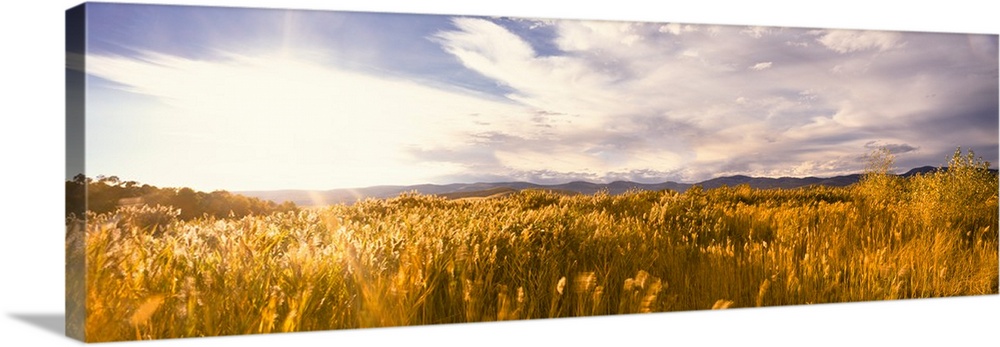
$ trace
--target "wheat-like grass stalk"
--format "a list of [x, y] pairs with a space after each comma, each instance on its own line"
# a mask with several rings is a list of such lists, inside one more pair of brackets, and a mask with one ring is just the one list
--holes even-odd
[[84, 259], [86, 318], [83, 328], [87, 341], [104, 341], [521, 319], [965, 295], [998, 293], [998, 178], [962, 158], [957, 169], [901, 179], [874, 176], [852, 187], [761, 190], [745, 186], [670, 192], [639, 192], [569, 196], [543, 191], [525, 191], [489, 199], [454, 201], [416, 194], [320, 209], [255, 216], [177, 220], [178, 211], [167, 207], [129, 206], [109, 214], [87, 214], [87, 227], [66, 242], [86, 245], [72, 256]]

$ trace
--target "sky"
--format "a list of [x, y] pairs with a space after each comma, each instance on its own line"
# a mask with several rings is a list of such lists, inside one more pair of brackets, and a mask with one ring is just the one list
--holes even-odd
[[548, 19], [111, 4], [89, 4], [86, 59], [86, 169], [88, 176], [105, 175], [162, 186], [185, 186], [203, 190], [325, 189], [387, 185], [497, 181], [523, 181], [551, 184], [573, 181], [695, 182], [724, 175], [820, 177], [861, 172], [868, 152], [885, 147], [895, 155], [898, 171], [925, 165], [943, 166], [956, 148], [971, 149], [995, 166], [998, 161], [998, 36], [986, 35]]

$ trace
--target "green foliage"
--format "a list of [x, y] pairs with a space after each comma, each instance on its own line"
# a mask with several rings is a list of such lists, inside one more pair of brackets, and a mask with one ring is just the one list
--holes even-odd
[[[86, 178], [81, 174], [66, 183], [66, 195], [67, 199], [66, 212], [68, 217], [72, 214], [79, 217], [83, 216], [85, 211], [99, 213], [108, 213], [116, 211], [119, 207], [144, 205], [151, 206], [168, 206], [178, 210], [178, 218], [187, 221], [207, 215], [216, 218], [241, 217], [249, 215], [264, 215], [276, 212], [286, 212], [299, 210], [293, 202], [277, 203], [222, 191], [207, 193], [194, 190], [190, 188], [160, 188], [146, 184], [140, 185], [134, 181], [123, 181], [115, 176], [107, 177], [99, 176], [95, 179]], [[86, 207], [79, 203], [86, 200]]]
[[904, 191], [902, 179], [895, 175], [894, 168], [895, 157], [887, 148], [881, 148], [874, 151], [867, 156], [867, 161], [864, 173], [860, 181], [855, 187], [860, 195], [864, 197], [870, 204], [883, 207], [893, 204], [899, 203], [901, 197], [899, 194]]
[[911, 180], [911, 204], [921, 207], [919, 221], [927, 225], [944, 224], [950, 227], [959, 237], [967, 242], [973, 242], [993, 240], [997, 238], [997, 205], [998, 177], [996, 173], [989, 170], [989, 163], [976, 156], [972, 150], [963, 155], [959, 147], [950, 160], [947, 168], [925, 175], [918, 176]]

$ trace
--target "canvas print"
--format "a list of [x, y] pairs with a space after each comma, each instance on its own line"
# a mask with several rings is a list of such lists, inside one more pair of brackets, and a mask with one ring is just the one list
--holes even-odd
[[93, 342], [555, 318], [998, 294], [998, 35], [583, 20], [96, 3], [87, 3], [66, 11], [67, 152], [66, 203], [67, 335]]

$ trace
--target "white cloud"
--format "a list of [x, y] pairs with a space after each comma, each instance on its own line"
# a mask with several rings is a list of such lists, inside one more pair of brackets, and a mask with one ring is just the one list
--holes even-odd
[[675, 35], [680, 35], [686, 32], [694, 32], [698, 30], [697, 26], [689, 25], [683, 25], [679, 23], [669, 23], [660, 26], [658, 30], [661, 33], [669, 33]]
[[609, 21], [560, 21], [557, 26], [559, 36], [556, 40], [556, 44], [564, 51], [578, 51], [615, 50], [633, 46], [644, 38], [637, 30], [638, 23]]
[[[454, 55], [467, 67], [518, 91], [508, 97], [528, 106], [558, 114], [581, 115], [590, 115], [592, 110], [609, 97], [607, 93], [600, 91], [600, 87], [612, 82], [614, 78], [611, 74], [595, 73], [587, 61], [563, 56], [539, 57], [525, 41], [498, 25], [485, 20], [462, 18], [454, 20], [460, 31], [441, 32], [437, 36], [445, 50]], [[602, 24], [597, 26], [605, 34], [610, 35], [619, 30]], [[586, 121], [594, 117], [582, 117], [581, 121]], [[615, 38], [619, 42], [624, 38]]]
[[739, 32], [742, 34], [747, 35], [754, 38], [760, 38], [770, 33], [773, 29], [768, 27], [756, 26], [749, 26]]
[[[851, 161], [866, 153], [865, 143], [877, 138], [918, 145], [929, 136], [926, 129], [906, 125], [908, 121], [926, 121], [951, 107], [949, 103], [922, 98], [943, 85], [958, 82], [932, 62], [937, 58], [918, 55], [873, 55], [904, 45], [907, 39], [898, 33], [798, 30], [794, 29], [715, 27], [683, 34], [680, 25], [606, 22], [562, 21], [554, 23], [557, 36], [554, 40], [566, 54], [549, 58], [524, 53], [519, 59], [483, 58], [473, 59], [464, 52], [455, 55], [469, 68], [481, 72], [514, 89], [511, 99], [544, 111], [578, 116], [543, 133], [546, 137], [531, 136], [537, 149], [520, 148], [503, 152], [501, 161], [523, 170], [549, 163], [562, 172], [585, 172], [597, 178], [641, 168], [674, 175], [669, 178], [696, 180], [724, 174], [777, 175], [833, 175], [857, 171], [864, 163]], [[473, 45], [488, 45], [494, 34], [465, 30]], [[941, 37], [913, 37], [930, 40], [926, 47], [939, 46]], [[984, 63], [982, 72], [992, 72], [995, 84], [995, 68]], [[766, 80], [752, 72], [770, 70]], [[631, 134], [645, 141], [625, 140]], [[823, 45], [808, 45], [809, 40], [817, 40]], [[770, 69], [779, 62], [781, 70]], [[905, 68], [919, 73], [899, 72]]]
[[904, 44], [902, 41], [902, 36], [899, 32], [871, 31], [833, 30], [817, 32], [822, 36], [816, 40], [826, 47], [839, 53], [847, 53], [874, 49], [878, 51], [885, 51], [900, 47]]
[[771, 68], [773, 62], [767, 61], [769, 62], [761, 62], [749, 67], [750, 70], [759, 71]]
[[[512, 179], [529, 178], [553, 183], [561, 179], [613, 180], [633, 178], [695, 181], [725, 174], [823, 176], [853, 172], [864, 165], [855, 159], [869, 151], [865, 144], [882, 143], [921, 149], [905, 152], [907, 163], [936, 164], [964, 140], [996, 147], [996, 132], [981, 122], [995, 122], [996, 58], [979, 50], [969, 53], [965, 38], [855, 32], [730, 27], [692, 28], [671, 25], [615, 22], [553, 21], [545, 32], [560, 51], [539, 55], [531, 45], [538, 37], [522, 37], [496, 23], [475, 17], [454, 19], [454, 29], [437, 33], [431, 38], [464, 67], [510, 89], [506, 103], [455, 90], [435, 89], [412, 81], [354, 72], [295, 56], [230, 54], [223, 59], [198, 60], [151, 52], [132, 58], [98, 55], [88, 56], [88, 73], [119, 83], [126, 91], [156, 97], [156, 113], [113, 99], [88, 104], [99, 117], [126, 117], [136, 109], [160, 129], [145, 138], [127, 137], [128, 128], [101, 130], [110, 137], [90, 136], [94, 149], [129, 148], [150, 157], [94, 159], [114, 174], [156, 183], [121, 170], [163, 171], [182, 161], [189, 174], [217, 178], [221, 185], [238, 171], [288, 178], [288, 188], [304, 185], [319, 187], [418, 183], [439, 180]], [[813, 40], [823, 45], [788, 45]], [[914, 55], [896, 49], [904, 44]]]
[[[87, 68], [89, 74], [122, 84], [124, 91], [154, 97], [156, 101], [132, 107], [121, 104], [121, 92], [94, 89], [88, 101], [88, 119], [94, 127], [88, 134], [88, 169], [151, 182], [170, 182], [170, 175], [196, 175], [207, 180], [215, 179], [215, 185], [204, 189], [256, 189], [250, 182], [235, 183], [232, 178], [252, 172], [253, 176], [275, 178], [285, 188], [318, 188], [353, 187], [380, 184], [417, 184], [464, 169], [458, 164], [418, 162], [407, 154], [411, 149], [427, 147], [458, 147], [466, 145], [465, 133], [489, 129], [475, 121], [502, 124], [499, 119], [529, 112], [523, 107], [484, 99], [474, 95], [436, 89], [405, 80], [368, 75], [330, 67], [311, 61], [279, 56], [251, 56], [232, 54], [226, 60], [196, 60], [146, 51], [135, 58], [103, 55], [88, 55]], [[98, 126], [115, 117], [140, 117], [151, 128], [129, 128], [136, 122], [116, 121], [111, 128]], [[142, 137], [126, 136], [130, 133], [143, 133]]]

